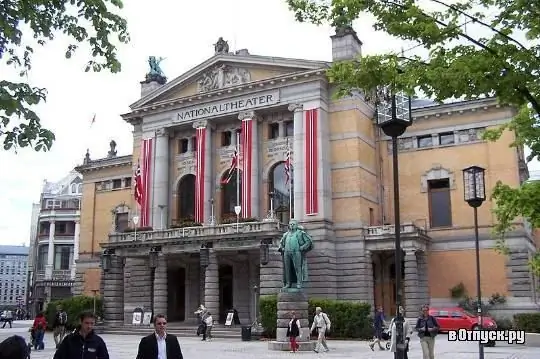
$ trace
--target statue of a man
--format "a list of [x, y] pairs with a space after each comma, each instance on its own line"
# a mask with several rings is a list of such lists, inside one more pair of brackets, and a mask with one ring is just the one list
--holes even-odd
[[289, 224], [289, 229], [281, 238], [278, 250], [282, 254], [283, 262], [283, 275], [284, 289], [293, 287], [294, 286], [299, 289], [303, 287], [303, 283], [308, 280], [308, 274], [306, 254], [313, 249], [313, 245], [312, 238], [304, 230], [300, 229], [296, 220], [291, 220]]
[[149, 65], [150, 69], [149, 74], [151, 76], [164, 76], [164, 74], [160, 66], [160, 63], [165, 59], [161, 57], [157, 58], [154, 56], [150, 56], [148, 60]]

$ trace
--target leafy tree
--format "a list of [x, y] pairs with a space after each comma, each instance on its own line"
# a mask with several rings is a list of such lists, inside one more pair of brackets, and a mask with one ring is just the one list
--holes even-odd
[[[497, 140], [506, 129], [515, 133], [514, 147], [527, 146], [532, 152], [526, 160], [540, 159], [540, 28], [540, 3], [521, 0], [463, 0], [459, 2], [438, 0], [428, 0], [421, 3], [432, 5], [433, 11], [413, 0], [286, 0], [297, 21], [318, 24], [329, 23], [338, 31], [349, 28], [354, 20], [361, 14], [370, 14], [375, 19], [374, 28], [400, 39], [415, 42], [429, 51], [428, 59], [405, 54], [387, 54], [368, 56], [353, 60], [333, 64], [328, 73], [329, 79], [337, 87], [337, 96], [344, 96], [359, 90], [369, 94], [382, 85], [411, 94], [418, 90], [439, 101], [455, 98], [473, 99], [488, 96], [495, 96], [502, 105], [509, 105], [517, 109], [517, 113], [511, 121], [495, 130], [486, 131], [484, 139]], [[525, 217], [534, 228], [540, 228], [540, 182], [526, 182], [516, 189], [498, 181], [491, 197], [498, 203], [495, 212], [498, 222], [494, 231], [499, 235], [498, 249], [505, 252], [504, 233], [509, 230], [517, 217]], [[477, 38], [467, 33], [463, 24], [474, 23], [487, 29], [490, 36]], [[536, 254], [531, 264], [536, 273], [540, 275], [540, 254]], [[525, 37], [526, 42], [517, 39]]]
[[115, 36], [119, 43], [127, 43], [129, 38], [125, 19], [112, 12], [108, 8], [121, 9], [123, 5], [121, 0], [79, 0], [61, 1], [21, 0], [2, 0], [0, 4], [0, 58], [6, 65], [14, 67], [20, 74], [22, 80], [15, 82], [0, 79], [0, 139], [3, 143], [4, 150], [30, 146], [37, 151], [46, 151], [50, 149], [55, 138], [51, 131], [42, 127], [39, 116], [32, 110], [32, 106], [46, 100], [46, 89], [42, 88], [32, 87], [22, 79], [31, 69], [31, 62], [35, 44], [44, 45], [60, 34], [66, 35], [73, 43], [66, 48], [65, 58], [71, 58], [81, 43], [88, 45], [91, 52], [91, 59], [86, 66], [86, 71], [100, 71], [105, 68], [116, 74], [122, 69], [117, 57], [117, 49], [112, 40]]

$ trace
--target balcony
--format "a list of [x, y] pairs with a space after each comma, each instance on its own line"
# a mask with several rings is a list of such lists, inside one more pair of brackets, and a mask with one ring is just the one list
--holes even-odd
[[[51, 280], [56, 281], [62, 281], [71, 280], [71, 270], [64, 270], [54, 269], [52, 273], [52, 277]], [[42, 282], [46, 280], [46, 275], [44, 270], [36, 271], [35, 282]]]
[[178, 244], [186, 243], [200, 243], [213, 240], [219, 241], [228, 240], [238, 240], [255, 239], [263, 237], [267, 237], [277, 238], [286, 230], [286, 226], [276, 221], [264, 221], [262, 222], [244, 222], [228, 224], [219, 224], [212, 226], [199, 226], [169, 229], [163, 230], [149, 230], [125, 233], [117, 233], [109, 235], [109, 243], [104, 245], [104, 247], [114, 247], [144, 242], [159, 242], [162, 244], [169, 242], [174, 242]]
[[[375, 226], [364, 228], [364, 237], [368, 246], [371, 245], [376, 250], [382, 249], [386, 250], [395, 248], [394, 242], [395, 240], [395, 225], [385, 225], [381, 226]], [[412, 246], [419, 249], [425, 249], [425, 248], [431, 240], [426, 230], [417, 226], [412, 223], [405, 223], [400, 226], [400, 235], [402, 243], [402, 247]]]

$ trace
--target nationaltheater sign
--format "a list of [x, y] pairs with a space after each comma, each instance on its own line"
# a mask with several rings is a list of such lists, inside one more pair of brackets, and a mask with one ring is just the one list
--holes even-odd
[[274, 105], [279, 103], [279, 90], [274, 90], [276, 91], [260, 93], [255, 95], [247, 96], [235, 99], [211, 103], [203, 105], [195, 106], [189, 108], [183, 109], [177, 114], [177, 118], [175, 122], [179, 122], [195, 120], [211, 117], [230, 114], [241, 111], [245, 111], [268, 106]]

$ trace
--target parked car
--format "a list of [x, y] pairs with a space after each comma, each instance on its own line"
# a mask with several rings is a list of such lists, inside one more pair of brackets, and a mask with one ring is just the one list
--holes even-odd
[[[480, 328], [478, 316], [471, 313], [459, 307], [448, 307], [446, 308], [430, 308], [429, 314], [435, 317], [439, 324], [441, 332], [447, 332], [450, 330], [458, 330], [460, 329], [475, 330]], [[493, 330], [497, 330], [497, 325], [494, 319], [488, 316], [483, 316], [483, 329]]]

